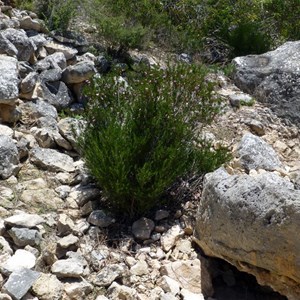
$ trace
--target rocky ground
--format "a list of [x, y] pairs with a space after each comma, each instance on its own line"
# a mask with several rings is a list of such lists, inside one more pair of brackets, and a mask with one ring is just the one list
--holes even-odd
[[[195, 222], [202, 191], [202, 179], [183, 183], [175, 191], [180, 194], [180, 201], [176, 201], [172, 207], [162, 207], [131, 224], [115, 218], [104, 211], [105, 200], [84, 167], [84, 163], [76, 150], [73, 128], [80, 130], [81, 119], [63, 116], [63, 110], [70, 109], [76, 112], [82, 108], [81, 90], [85, 81], [95, 74], [106, 71], [108, 63], [103, 56], [95, 56], [86, 52], [87, 45], [82, 39], [68, 38], [48, 35], [35, 14], [20, 11], [2, 4], [0, 17], [0, 117], [2, 121], [0, 125], [0, 280], [1, 291], [0, 299], [65, 299], [160, 299], [164, 300], [181, 299], [233, 300], [238, 299], [286, 299], [270, 289], [260, 287], [252, 276], [239, 272], [223, 260], [211, 259], [200, 249], [199, 234], [194, 237]], [[241, 91], [223, 74], [211, 75], [219, 84], [218, 92], [227, 104], [215, 123], [205, 129], [206, 137], [211, 139], [216, 148], [222, 143], [228, 145], [236, 156], [225, 168], [229, 174], [256, 176], [271, 168], [271, 172], [295, 186], [299, 184], [299, 132], [297, 126], [286, 123], [274, 114], [272, 110]], [[136, 61], [148, 59], [149, 63], [156, 63], [155, 59], [139, 53], [134, 53], [133, 57]], [[254, 153], [259, 162], [247, 159], [258, 146], [260, 150]], [[215, 253], [209, 253], [235, 264], [230, 259]]]

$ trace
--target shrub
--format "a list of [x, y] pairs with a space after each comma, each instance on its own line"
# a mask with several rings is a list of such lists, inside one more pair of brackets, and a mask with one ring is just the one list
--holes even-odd
[[146, 212], [157, 204], [168, 187], [179, 177], [195, 172], [203, 172], [210, 171], [225, 161], [228, 156], [227, 151], [223, 149], [213, 151], [208, 143], [199, 138], [202, 126], [212, 121], [214, 117], [221, 109], [221, 100], [215, 97], [213, 91], [213, 84], [205, 80], [206, 71], [201, 66], [192, 66], [178, 65], [164, 70], [156, 68], [143, 68], [139, 72], [128, 75], [128, 84], [120, 77], [108, 75], [95, 79], [88, 90], [89, 101], [85, 117], [88, 124], [78, 142], [88, 168], [99, 184], [111, 205], [117, 212], [125, 214], [131, 218]]

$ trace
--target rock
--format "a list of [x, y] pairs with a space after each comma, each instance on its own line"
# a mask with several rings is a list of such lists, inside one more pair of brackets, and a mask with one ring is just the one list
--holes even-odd
[[242, 57], [238, 57], [233, 60], [236, 69], [234, 76], [235, 83], [238, 87], [247, 92], [255, 95], [256, 99], [262, 102], [270, 104], [272, 110], [279, 116], [288, 118], [294, 122], [299, 123], [300, 119], [298, 112], [300, 105], [300, 90], [298, 82], [300, 77], [300, 67], [299, 58], [300, 40], [293, 42], [287, 42], [273, 51], [268, 52], [260, 55], [250, 55]]
[[205, 266], [201, 264], [200, 259], [195, 259], [193, 260], [177, 261], [166, 263], [161, 267], [160, 271], [161, 275], [166, 275], [179, 283], [181, 287], [186, 289], [194, 293], [202, 293], [207, 296], [211, 296], [213, 294], [213, 290], [211, 280], [209, 274], [205, 269]]
[[74, 282], [70, 282], [65, 283], [64, 289], [66, 293], [70, 298], [75, 300], [78, 299], [85, 299], [87, 295], [93, 291], [93, 287], [91, 284], [84, 280], [80, 280], [82, 281]]
[[103, 295], [101, 295], [97, 296], [98, 297], [94, 300], [110, 300], [108, 298]]
[[65, 56], [66, 60], [72, 59], [78, 52], [76, 49], [72, 48], [62, 44], [60, 44], [56, 42], [51, 41], [51, 42], [46, 43], [44, 46], [48, 52], [49, 54], [53, 54], [55, 52], [62, 52]]
[[55, 275], [49, 274], [41, 273], [39, 277], [35, 282], [32, 287], [32, 289], [33, 293], [37, 296], [39, 300], [61, 300], [64, 288], [64, 287], [63, 283], [59, 281]]
[[71, 234], [69, 235], [64, 237], [58, 240], [57, 244], [56, 255], [59, 258], [63, 257], [69, 251], [76, 251], [78, 248], [79, 241], [78, 237], [75, 236]]
[[246, 105], [251, 106], [256, 101], [249, 95], [241, 92], [239, 93], [233, 93], [229, 95], [229, 101], [232, 107], [236, 107], [238, 108], [243, 105]]
[[0, 135], [0, 178], [5, 179], [9, 178], [10, 176], [15, 175], [17, 174], [20, 168], [19, 164], [19, 160], [18, 151], [13, 139], [8, 136], [2, 135]]
[[244, 168], [248, 171], [252, 169], [263, 169], [272, 171], [281, 166], [281, 163], [276, 153], [273, 148], [260, 138], [250, 133], [246, 133], [243, 137], [238, 147], [237, 152], [238, 155]]
[[63, 277], [80, 278], [84, 273], [84, 269], [81, 263], [78, 262], [78, 260], [72, 259], [66, 259], [64, 260], [59, 260], [54, 263], [51, 268], [51, 272], [58, 276], [59, 277]]
[[71, 192], [70, 191], [69, 197], [75, 200], [80, 207], [81, 207], [87, 203], [89, 201], [99, 198], [100, 201], [101, 194], [100, 190], [97, 188], [87, 185], [88, 186], [83, 185], [79, 185], [75, 187], [74, 187]]
[[57, 229], [59, 237], [60, 236], [64, 236], [72, 232], [72, 228], [74, 227], [74, 223], [72, 219], [68, 216], [65, 214], [60, 214], [59, 217], [57, 224]]
[[27, 93], [32, 92], [36, 84], [38, 78], [38, 74], [35, 72], [31, 72], [21, 81], [20, 88], [20, 92], [23, 93]]
[[55, 144], [54, 134], [55, 134], [53, 130], [48, 128], [42, 128], [32, 127], [30, 130], [30, 132], [34, 137], [38, 143], [40, 147], [45, 148], [51, 148], [55, 147], [56, 143]]
[[140, 240], [145, 240], [149, 239], [153, 230], [155, 226], [154, 222], [150, 219], [145, 218], [141, 218], [133, 223], [132, 228], [132, 232], [135, 238], [139, 239]]
[[24, 16], [20, 21], [20, 28], [24, 29], [25, 30], [33, 30], [38, 32], [42, 31], [43, 27], [39, 20], [37, 19], [33, 19], [29, 16]]
[[299, 231], [300, 223], [300, 191], [293, 188], [293, 184], [277, 175], [266, 172], [255, 176], [243, 175], [230, 175], [222, 169], [218, 170], [206, 176], [205, 182], [196, 222], [196, 233], [199, 245], [207, 255], [225, 259], [240, 270], [253, 274], [261, 285], [269, 285], [275, 290], [291, 299], [300, 299], [300, 261], [296, 259], [299, 255], [300, 241], [295, 233]]
[[39, 232], [36, 230], [26, 228], [22, 228], [12, 227], [8, 232], [11, 237], [13, 240], [14, 244], [20, 247], [23, 247], [27, 245], [35, 246], [40, 244], [42, 238]]
[[[20, 118], [20, 109], [15, 106], [15, 104], [11, 105], [1, 104], [0, 102], [0, 121], [2, 122], [9, 123], [13, 123], [17, 122]], [[1, 103], [1, 99], [0, 101]]]
[[182, 289], [181, 291], [181, 295], [183, 298], [183, 300], [205, 300], [203, 294], [199, 294], [193, 293], [186, 289]]
[[115, 220], [104, 212], [103, 210], [95, 210], [97, 211], [93, 211], [89, 216], [87, 221], [91, 224], [97, 226], [101, 228], [104, 228], [109, 226], [115, 222]]
[[75, 171], [75, 168], [73, 163], [73, 159], [69, 156], [65, 154], [58, 152], [57, 150], [51, 149], [34, 148], [31, 152], [31, 162], [37, 166], [46, 170], [54, 172], [71, 172]]
[[145, 262], [147, 261], [141, 260], [143, 261], [139, 261], [130, 268], [130, 272], [133, 276], [134, 275], [140, 276], [145, 275], [149, 273], [149, 268], [147, 263]]
[[249, 126], [251, 130], [259, 136], [261, 136], [265, 135], [265, 129], [263, 124], [261, 124], [263, 123], [254, 119], [250, 119], [245, 121], [245, 124]]
[[17, 99], [19, 94], [18, 85], [19, 81], [18, 76], [18, 67], [17, 63], [18, 63], [17, 59], [3, 55], [0, 55], [0, 63], [1, 67], [0, 80], [0, 103], [9, 104], [14, 104], [15, 100]]
[[12, 209], [14, 206], [13, 200], [15, 199], [15, 195], [13, 190], [9, 188], [3, 187], [0, 186], [0, 200], [1, 206], [8, 209]]
[[88, 61], [84, 61], [76, 64], [72, 66], [67, 67], [64, 71], [62, 77], [63, 81], [67, 84], [70, 84], [79, 83], [89, 79], [95, 74], [94, 64]]
[[183, 232], [179, 225], [174, 225], [174, 226], [170, 228], [167, 232], [162, 235], [161, 239], [161, 243], [162, 249], [166, 252], [167, 252], [174, 246], [176, 241], [179, 237], [183, 235]]
[[9, 28], [2, 31], [2, 35], [14, 45], [18, 51], [17, 56], [18, 60], [23, 61], [29, 61], [29, 60], [31, 56], [34, 52], [34, 48], [31, 42], [25, 32], [25, 31], [21, 30], [17, 30], [13, 28]]
[[33, 228], [40, 224], [44, 223], [45, 221], [43, 218], [38, 215], [34, 214], [30, 214], [22, 212], [22, 213], [14, 215], [5, 219], [4, 222], [6, 225], [13, 226], [19, 226], [29, 228]]
[[65, 69], [67, 65], [65, 55], [61, 52], [57, 52], [50, 55], [36, 63], [35, 68], [36, 71], [42, 71], [50, 69], [59, 69], [63, 70]]
[[165, 275], [163, 275], [158, 281], [156, 284], [163, 289], [165, 293], [166, 293], [170, 292], [172, 295], [176, 295], [179, 293], [180, 289], [180, 284], [175, 280]]
[[0, 293], [0, 300], [12, 300], [12, 298], [7, 294]]
[[3, 236], [0, 236], [0, 247], [2, 255], [4, 253], [9, 253], [7, 254], [11, 255], [13, 254], [13, 250], [11, 248], [8, 242], [5, 240]]
[[165, 210], [161, 209], [159, 210], [157, 210], [155, 214], [155, 218], [154, 216], [155, 221], [159, 221], [165, 219], [169, 217], [169, 212]]
[[18, 51], [16, 47], [7, 39], [5, 38], [1, 32], [0, 33], [0, 54], [5, 54], [9, 56], [13, 56], [16, 57], [18, 53]]
[[14, 131], [8, 126], [0, 124], [0, 136], [3, 135], [7, 136], [11, 138], [13, 137]]
[[124, 273], [125, 273], [126, 268], [124, 264], [111, 264], [104, 267], [98, 272], [93, 281], [93, 285], [94, 284], [98, 286], [102, 286], [106, 287], [110, 285], [117, 279], [125, 275]]
[[117, 282], [113, 282], [109, 288], [108, 288], [107, 292], [109, 299], [116, 300], [118, 299], [135, 300], [137, 299], [137, 291], [132, 288], [122, 285], [118, 284]]
[[31, 253], [25, 250], [19, 249], [18, 249], [12, 257], [0, 264], [0, 269], [1, 271], [4, 275], [8, 275], [13, 272], [17, 272], [24, 268], [31, 269], [35, 266], [36, 260], [35, 256]]
[[12, 299], [19, 300], [27, 293], [34, 283], [38, 278], [40, 274], [37, 272], [33, 271], [29, 269], [24, 268], [19, 270], [12, 273], [3, 287], [6, 292], [14, 298]]

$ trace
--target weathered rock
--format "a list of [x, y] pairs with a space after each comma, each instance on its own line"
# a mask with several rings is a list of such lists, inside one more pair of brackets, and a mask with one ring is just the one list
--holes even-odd
[[95, 277], [92, 283], [98, 286], [102, 286], [106, 287], [112, 284], [116, 279], [121, 277], [123, 276], [126, 269], [125, 265], [123, 264], [111, 264], [107, 266], [106, 266], [100, 270], [100, 271]]
[[238, 147], [237, 152], [238, 155], [244, 168], [248, 171], [252, 169], [263, 169], [272, 171], [281, 166], [281, 163], [276, 153], [273, 148], [260, 138], [250, 133], [246, 133], [243, 137]]
[[57, 150], [51, 149], [34, 148], [31, 152], [31, 162], [37, 166], [41, 168], [46, 169], [50, 171], [57, 172], [61, 171], [64, 172], [71, 172], [75, 171], [75, 168], [73, 163], [73, 159], [69, 156], [65, 154], [58, 152]]
[[59, 260], [54, 263], [51, 268], [51, 272], [58, 276], [59, 277], [63, 277], [80, 278], [84, 273], [84, 269], [81, 263], [78, 262], [78, 260], [72, 259], [66, 259], [64, 260]]
[[72, 232], [72, 228], [74, 227], [74, 223], [72, 219], [68, 216], [65, 214], [60, 214], [59, 217], [57, 224], [58, 235], [60, 236], [64, 236]]
[[159, 221], [165, 219], [169, 217], [169, 212], [165, 210], [161, 209], [159, 210], [157, 210], [155, 214], [155, 221]]
[[19, 61], [28, 61], [33, 53], [34, 52], [34, 48], [31, 42], [25, 32], [25, 31], [21, 30], [17, 30], [13, 28], [9, 28], [2, 31], [2, 35], [14, 45], [18, 51], [17, 56]]
[[3, 104], [0, 103], [0, 120], [1, 122], [10, 123], [12, 124], [16, 122], [20, 119], [21, 114], [19, 109], [17, 108], [15, 104], [11, 105]]
[[65, 56], [66, 60], [72, 59], [78, 52], [76, 49], [72, 48], [62, 44], [56, 43], [58, 42], [51, 41], [44, 45], [49, 54], [53, 54], [55, 52], [62, 52]]
[[95, 74], [94, 64], [88, 61], [83, 61], [85, 62], [80, 62], [72, 66], [68, 67], [64, 70], [62, 80], [67, 84], [79, 83], [89, 79]]
[[10, 273], [19, 271], [24, 268], [32, 269], [35, 266], [36, 260], [35, 256], [31, 253], [25, 250], [19, 249], [18, 249], [12, 257], [0, 264], [0, 268], [1, 272], [5, 275], [9, 275]]
[[141, 260], [143, 261], [139, 261], [130, 268], [130, 273], [133, 275], [141, 276], [149, 273], [149, 268], [147, 263], [145, 262], [147, 261]]
[[23, 93], [27, 93], [31, 92], [34, 88], [36, 84], [38, 78], [38, 74], [35, 72], [31, 72], [23, 79], [20, 85], [20, 92]]
[[6, 54], [10, 56], [17, 56], [18, 52], [17, 48], [7, 39], [3, 36], [1, 32], [0, 33], [0, 54]]
[[236, 68], [234, 79], [237, 86], [249, 93], [254, 94], [257, 100], [271, 104], [271, 108], [281, 117], [286, 117], [297, 123], [300, 123], [300, 118], [298, 113], [300, 105], [300, 88], [298, 83], [300, 76], [300, 68], [299, 57], [300, 41], [287, 42], [275, 50], [259, 55], [250, 55], [242, 57], [238, 57], [233, 60]]
[[8, 126], [0, 124], [0, 136], [3, 135], [7, 136], [11, 138], [13, 137], [13, 135], [14, 131]]
[[66, 59], [64, 54], [60, 52], [56, 52], [39, 61], [35, 66], [35, 69], [38, 71], [43, 71], [49, 69], [59, 69], [63, 70], [65, 69], [67, 65], [66, 63]]
[[5, 179], [6, 179], [11, 176], [17, 174], [20, 168], [19, 164], [19, 160], [18, 151], [13, 139], [8, 136], [2, 135], [0, 135], [0, 178]]
[[107, 292], [108, 294], [109, 299], [116, 300], [118, 299], [135, 300], [137, 299], [137, 291], [132, 288], [122, 285], [118, 284], [117, 282], [113, 282], [110, 287], [109, 287]]
[[35, 230], [26, 228], [22, 228], [12, 227], [8, 232], [11, 237], [16, 245], [20, 247], [23, 247], [27, 245], [35, 246], [40, 244], [42, 238], [38, 230]]
[[49, 274], [41, 273], [39, 277], [35, 282], [32, 287], [32, 290], [35, 295], [41, 300], [61, 300], [64, 288], [64, 287], [63, 283], [59, 281], [55, 275]]
[[161, 243], [162, 249], [166, 252], [168, 252], [175, 244], [175, 243], [179, 237], [183, 235], [184, 232], [183, 231], [180, 227], [179, 225], [174, 225], [174, 226], [167, 231], [167, 232], [162, 235], [161, 239]]
[[0, 63], [1, 67], [0, 78], [0, 103], [9, 104], [14, 104], [14, 102], [18, 97], [19, 93], [18, 86], [19, 81], [18, 76], [18, 62], [16, 58], [5, 56], [7, 55], [0, 55]]
[[88, 202], [88, 201], [96, 199], [101, 197], [101, 194], [99, 189], [88, 185], [87, 186], [83, 185], [79, 185], [75, 187], [73, 187], [71, 193], [70, 191], [69, 197], [74, 199], [80, 207], [81, 206], [82, 206]]
[[39, 20], [37, 19], [33, 19], [29, 16], [24, 16], [20, 21], [20, 28], [24, 29], [25, 30], [33, 30], [38, 32], [42, 31], [43, 27]]
[[150, 238], [151, 233], [153, 230], [155, 226], [154, 222], [150, 219], [145, 218], [141, 218], [133, 223], [132, 228], [132, 232], [135, 237], [136, 238], [142, 240], [146, 240]]
[[293, 184], [275, 174], [266, 172], [255, 176], [243, 175], [236, 175], [230, 176], [223, 168], [207, 175], [197, 217], [196, 234], [199, 239], [198, 243], [207, 255], [223, 258], [241, 270], [254, 274], [260, 284], [269, 286], [292, 300], [300, 299], [300, 263], [299, 258], [300, 241], [295, 233], [299, 231], [300, 225], [300, 190], [293, 190]]
[[14, 207], [13, 199], [15, 198], [15, 195], [12, 189], [0, 186], [0, 202], [2, 207], [10, 209]]
[[186, 289], [182, 289], [181, 291], [181, 295], [183, 298], [183, 300], [205, 300], [203, 294], [199, 294], [193, 293]]
[[64, 289], [67, 295], [72, 299], [85, 299], [88, 294], [92, 292], [93, 288], [93, 287], [91, 284], [84, 280], [82, 280], [80, 281], [73, 282], [67, 283], [69, 282], [65, 283]]
[[33, 271], [29, 269], [24, 268], [19, 270], [12, 273], [9, 277], [3, 288], [9, 294], [16, 300], [19, 300], [27, 293], [34, 283], [38, 278], [40, 274], [37, 272]]
[[103, 228], [107, 227], [114, 223], [115, 221], [113, 218], [108, 215], [102, 210], [96, 210], [91, 213], [88, 218], [88, 222], [93, 225]]
[[20, 226], [28, 228], [32, 228], [37, 226], [37, 225], [41, 224], [46, 221], [41, 217], [38, 215], [32, 214], [23, 213], [15, 215], [14, 215], [5, 219], [4, 222], [6, 225], [13, 226]]
[[49, 128], [42, 128], [32, 127], [30, 130], [30, 132], [34, 137], [38, 143], [40, 147], [45, 148], [51, 148], [55, 147], [56, 143], [55, 144], [54, 133], [54, 132], [56, 132]]
[[12, 298], [7, 294], [0, 293], [0, 300], [12, 300]]
[[13, 250], [11, 248], [8, 242], [5, 240], [3, 236], [0, 236], [0, 247], [2, 255], [4, 253], [9, 253], [7, 254], [11, 255], [13, 254]]
[[169, 292], [174, 295], [178, 294], [180, 290], [180, 284], [175, 280], [165, 275], [163, 275], [158, 281], [156, 284], [161, 287], [164, 291], [164, 292], [168, 293]]

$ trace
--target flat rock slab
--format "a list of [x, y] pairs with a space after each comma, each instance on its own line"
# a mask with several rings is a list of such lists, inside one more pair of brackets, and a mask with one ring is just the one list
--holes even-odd
[[260, 284], [270, 286], [275, 290], [291, 299], [300, 299], [300, 240], [298, 234], [300, 230], [300, 190], [295, 190], [292, 183], [273, 173], [266, 172], [256, 176], [244, 175], [229, 175], [223, 168], [205, 176], [204, 187], [196, 220], [196, 235], [200, 246], [207, 255], [222, 258], [229, 262], [241, 270], [255, 275]]
[[18, 86], [19, 81], [18, 76], [18, 62], [16, 58], [5, 56], [7, 55], [0, 55], [0, 64], [1, 68], [0, 77], [0, 103], [9, 104], [13, 104], [18, 97], [19, 93]]
[[84, 271], [83, 265], [78, 262], [77, 260], [73, 259], [66, 259], [64, 260], [59, 260], [54, 263], [51, 268], [52, 273], [60, 277], [80, 278], [83, 275]]
[[40, 274], [40, 273], [33, 271], [29, 269], [24, 268], [20, 270], [12, 273], [9, 277], [7, 281], [4, 286], [4, 290], [16, 300], [19, 300], [27, 293], [34, 283], [38, 278]]
[[45, 222], [45, 220], [41, 217], [39, 215], [33, 214], [24, 213], [20, 214], [14, 215], [5, 219], [4, 222], [6, 225], [13, 226], [19, 226], [29, 228], [37, 227], [36, 226]]
[[38, 148], [40, 147], [32, 149], [31, 156], [31, 162], [37, 166], [46, 170], [54, 172], [71, 172], [75, 171], [74, 163], [73, 159], [69, 156], [65, 154], [61, 153], [56, 150], [52, 149], [50, 149]]

